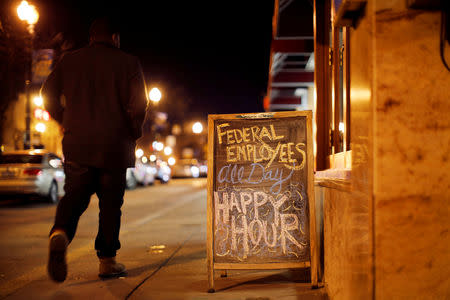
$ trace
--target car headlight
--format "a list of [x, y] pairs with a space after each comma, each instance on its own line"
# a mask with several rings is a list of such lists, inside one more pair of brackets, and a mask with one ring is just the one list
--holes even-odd
[[199, 175], [199, 168], [196, 166], [192, 166], [191, 168], [191, 172], [193, 177], [198, 177]]

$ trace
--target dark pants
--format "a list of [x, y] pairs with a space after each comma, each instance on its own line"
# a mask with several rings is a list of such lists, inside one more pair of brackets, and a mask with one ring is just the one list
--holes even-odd
[[98, 232], [95, 243], [95, 248], [99, 257], [114, 257], [116, 254], [116, 250], [120, 249], [119, 235], [121, 215], [121, 209], [126, 181], [126, 169], [118, 169], [108, 170], [85, 166], [72, 162], [66, 162], [64, 168], [66, 177], [64, 189], [66, 194], [59, 202], [56, 213], [55, 223], [50, 233], [57, 229], [61, 229], [65, 231], [70, 242], [74, 237], [78, 222], [80, 217], [87, 208], [89, 204], [91, 196], [96, 193], [99, 199], [99, 223]]

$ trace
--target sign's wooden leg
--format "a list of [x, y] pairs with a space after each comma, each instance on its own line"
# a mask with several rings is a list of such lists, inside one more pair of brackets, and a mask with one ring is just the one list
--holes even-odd
[[316, 251], [315, 244], [313, 244], [313, 240], [311, 240], [312, 245], [315, 245], [312, 247], [311, 248], [312, 252], [311, 253], [311, 261], [310, 259], [311, 265], [310, 269], [311, 277], [311, 282], [313, 290], [318, 288], [318, 262], [317, 253]]
[[208, 263], [208, 293], [213, 293], [215, 292], [214, 283], [214, 269], [212, 261], [209, 260]]
[[227, 277], [227, 270], [222, 270], [221, 275], [222, 279], [223, 278]]
[[317, 266], [312, 265], [310, 269], [311, 271], [311, 279], [312, 289], [317, 289], [318, 287], [318, 279]]

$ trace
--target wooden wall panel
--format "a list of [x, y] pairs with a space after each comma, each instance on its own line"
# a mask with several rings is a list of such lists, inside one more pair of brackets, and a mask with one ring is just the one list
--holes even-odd
[[371, 251], [369, 215], [370, 210], [367, 204], [366, 195], [360, 193], [341, 191], [335, 189], [320, 187], [325, 190], [324, 197], [324, 226], [325, 280], [330, 299], [372, 299], [372, 260]]

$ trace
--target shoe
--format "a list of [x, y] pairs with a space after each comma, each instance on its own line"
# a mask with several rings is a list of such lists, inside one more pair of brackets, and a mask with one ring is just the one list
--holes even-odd
[[126, 276], [128, 274], [124, 265], [116, 262], [115, 257], [107, 257], [105, 258], [99, 258], [100, 262], [99, 269], [99, 275], [97, 275], [101, 278], [110, 278]]
[[56, 282], [62, 282], [66, 279], [67, 273], [66, 252], [69, 241], [65, 232], [60, 230], [56, 230], [56, 231], [52, 233], [49, 239], [49, 254], [48, 265], [47, 267], [50, 278]]

